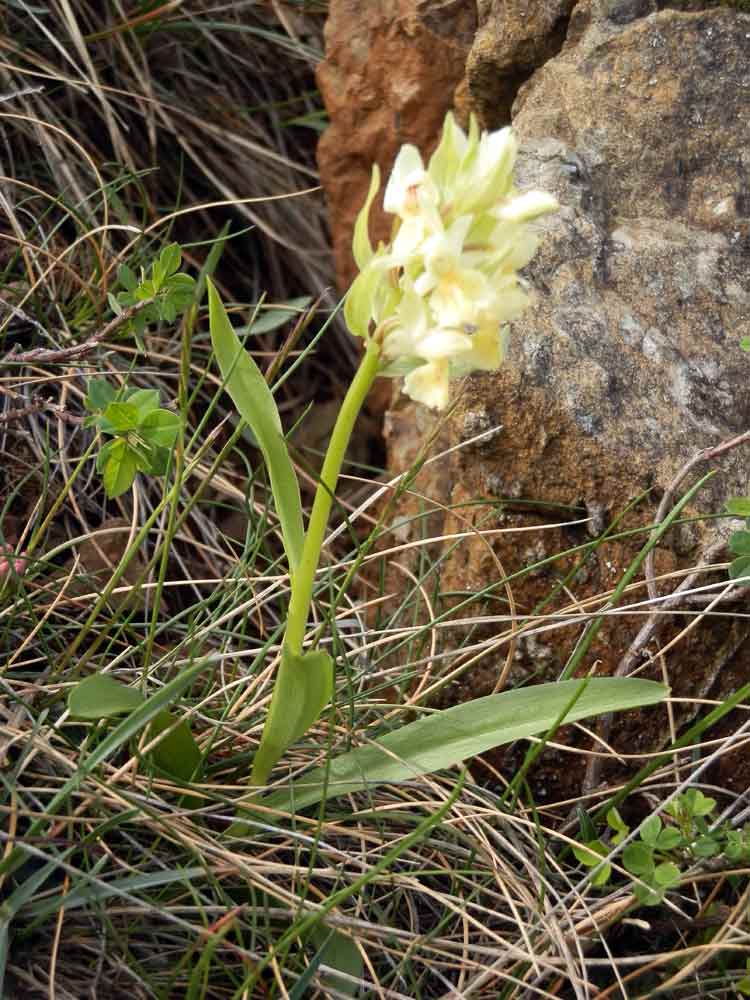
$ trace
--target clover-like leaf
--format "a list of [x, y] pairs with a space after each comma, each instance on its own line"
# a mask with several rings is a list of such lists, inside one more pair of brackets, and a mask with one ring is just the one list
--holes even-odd
[[677, 865], [672, 862], [664, 862], [656, 866], [653, 873], [653, 882], [658, 886], [664, 889], [674, 888], [680, 884], [681, 878], [681, 872]]
[[623, 863], [626, 869], [630, 872], [637, 875], [645, 875], [653, 871], [654, 865], [653, 849], [649, 845], [639, 841], [635, 841], [627, 845], [623, 851]]
[[662, 828], [662, 820], [656, 815], [651, 815], [641, 825], [639, 831], [640, 836], [643, 842], [651, 846], [655, 846]]
[[695, 817], [704, 817], [709, 815], [715, 810], [717, 803], [716, 799], [705, 795], [700, 789], [695, 788], [691, 788], [684, 795], [687, 807], [691, 815]]
[[[589, 868], [595, 868], [609, 852], [608, 848], [600, 839], [589, 841], [583, 845], [575, 845], [572, 851], [579, 862]], [[610, 864], [605, 864], [592, 876], [591, 884], [595, 886], [604, 886], [609, 880], [612, 869]]]
[[137, 408], [140, 421], [148, 414], [159, 407], [159, 391], [154, 389], [137, 389], [128, 393], [126, 397], [126, 403]]
[[642, 905], [653, 906], [658, 905], [664, 898], [666, 891], [664, 888], [654, 886], [649, 884], [635, 883], [632, 888], [634, 894], [636, 898]]
[[117, 393], [113, 385], [105, 378], [94, 378], [87, 381], [87, 394], [85, 400], [85, 405], [88, 410], [92, 412], [102, 411], [114, 400]]
[[137, 459], [124, 439], [119, 439], [114, 442], [107, 458], [103, 474], [103, 482], [107, 496], [112, 499], [127, 491], [133, 483], [138, 467]]
[[657, 838], [655, 846], [660, 850], [665, 851], [669, 851], [674, 849], [682, 842], [683, 838], [679, 830], [673, 826], [667, 826], [661, 830]]
[[112, 434], [121, 433], [126, 433], [137, 428], [139, 423], [139, 412], [137, 406], [127, 402], [112, 402], [107, 407], [99, 421], [98, 425], [103, 432]]
[[713, 837], [709, 835], [703, 835], [696, 840], [691, 846], [691, 850], [694, 856], [700, 858], [709, 858], [718, 856], [721, 852], [721, 844]]
[[173, 446], [180, 428], [180, 419], [178, 415], [164, 409], [156, 409], [147, 414], [140, 424], [139, 429], [144, 438], [156, 447], [169, 448]]

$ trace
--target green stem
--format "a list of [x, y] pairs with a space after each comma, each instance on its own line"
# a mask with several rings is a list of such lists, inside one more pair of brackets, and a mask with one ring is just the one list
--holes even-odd
[[284, 643], [295, 655], [301, 655], [315, 579], [331, 507], [341, 468], [356, 419], [378, 372], [380, 360], [380, 347], [374, 340], [370, 340], [361, 363], [342, 404], [330, 439], [305, 536], [300, 563], [292, 578], [292, 588]]

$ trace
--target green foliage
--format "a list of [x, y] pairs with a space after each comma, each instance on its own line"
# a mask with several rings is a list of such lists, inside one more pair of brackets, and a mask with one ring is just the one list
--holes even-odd
[[[667, 892], [680, 886], [684, 867], [697, 861], [721, 857], [731, 864], [744, 864], [750, 861], [750, 823], [741, 829], [732, 829], [726, 824], [712, 830], [708, 820], [716, 807], [716, 800], [706, 796], [698, 789], [691, 788], [671, 801], [664, 810], [668, 825], [657, 815], [649, 816], [638, 829], [638, 838], [627, 844], [622, 853], [622, 864], [635, 878], [631, 890], [642, 905], [657, 905], [663, 900]], [[605, 857], [630, 834], [630, 829], [615, 808], [607, 813], [607, 824], [610, 831], [609, 846], [600, 839], [592, 839], [573, 848], [577, 860], [587, 868], [597, 868]], [[608, 862], [593, 874], [592, 885], [603, 886], [609, 882], [612, 872]]]
[[[94, 674], [79, 682], [71, 691], [68, 698], [68, 708], [73, 717], [90, 720], [102, 720], [133, 712], [148, 702], [140, 691], [122, 684], [105, 674]], [[196, 775], [201, 765], [202, 755], [185, 720], [178, 720], [169, 710], [163, 709], [155, 715], [149, 726], [148, 740], [166, 732], [152, 752], [152, 760], [159, 769], [169, 776], [187, 782]]]
[[735, 557], [731, 562], [729, 572], [730, 578], [738, 580], [742, 579], [741, 586], [750, 586], [750, 497], [736, 497], [727, 501], [725, 509], [727, 514], [746, 519], [745, 530], [736, 531], [729, 539], [729, 550]]
[[[357, 979], [361, 979], [364, 972], [364, 964], [359, 950], [353, 940], [345, 934], [321, 924], [314, 928], [310, 935], [310, 942], [316, 949], [304, 976], [303, 975], [289, 994], [291, 1000], [296, 1000], [308, 996], [308, 983], [321, 964]], [[359, 991], [359, 985], [329, 972], [325, 982], [340, 995], [355, 997]]]
[[89, 379], [85, 405], [92, 414], [87, 420], [87, 425], [96, 427], [99, 432], [114, 437], [102, 446], [97, 457], [97, 471], [102, 474], [105, 490], [110, 500], [129, 489], [139, 471], [155, 475], [165, 475], [170, 453], [180, 429], [180, 417], [169, 410], [159, 408], [159, 394], [157, 390], [123, 389], [118, 393], [105, 378]]
[[332, 697], [334, 684], [334, 667], [332, 658], [325, 651], [313, 650], [299, 656], [294, 653], [285, 645], [282, 651], [282, 659], [261, 741], [253, 762], [252, 783], [258, 785], [266, 784], [272, 768], [287, 748], [300, 739], [317, 719]]
[[268, 469], [273, 494], [280, 522], [285, 550], [292, 576], [300, 562], [304, 533], [301, 501], [298, 480], [286, 446], [280, 417], [272, 394], [262, 374], [233, 329], [221, 299], [212, 282], [208, 279], [209, 320], [212, 345], [228, 392], [242, 418], [248, 423], [257, 441]]
[[179, 272], [182, 260], [182, 252], [178, 244], [173, 243], [163, 249], [158, 258], [152, 262], [148, 275], [145, 268], [141, 269], [140, 277], [125, 263], [118, 270], [118, 283], [121, 290], [109, 296], [110, 307], [118, 315], [128, 308], [144, 302], [149, 302], [133, 318], [128, 326], [137, 338], [141, 338], [147, 326], [162, 321], [171, 323], [194, 301], [195, 281], [191, 276]]
[[262, 800], [263, 805], [286, 811], [294, 811], [345, 794], [370, 788], [379, 783], [410, 780], [417, 776], [450, 767], [466, 759], [512, 741], [548, 732], [563, 721], [570, 723], [589, 716], [659, 702], [665, 697], [666, 689], [656, 682], [627, 678], [597, 678], [584, 681], [573, 680], [532, 686], [491, 695], [436, 712], [391, 732], [381, 738], [335, 758], [327, 765], [312, 771], [294, 783]]

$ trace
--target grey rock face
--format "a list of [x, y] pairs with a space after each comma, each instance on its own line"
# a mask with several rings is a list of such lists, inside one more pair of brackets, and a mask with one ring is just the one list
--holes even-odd
[[[514, 121], [525, 147], [518, 171], [519, 187], [538, 186], [555, 191], [563, 207], [548, 223], [542, 249], [529, 267], [529, 279], [537, 291], [537, 306], [515, 327], [510, 361], [500, 374], [482, 378], [482, 395], [490, 394], [498, 423], [509, 424], [512, 406], [531, 410], [548, 433], [518, 451], [504, 449], [509, 478], [548, 498], [568, 502], [576, 496], [600, 503], [614, 503], [628, 479], [630, 495], [651, 483], [665, 485], [692, 454], [750, 426], [750, 360], [739, 348], [740, 337], [750, 333], [750, 157], [747, 140], [750, 117], [750, 18], [723, 9], [697, 13], [663, 11], [633, 21], [593, 19], [581, 38], [538, 71], [516, 100]], [[545, 451], [563, 424], [597, 465], [596, 488], [571, 467], [551, 497]], [[728, 493], [748, 491], [748, 457], [739, 454], [728, 460], [728, 474], [706, 495], [709, 505]], [[533, 471], [543, 462], [544, 476]]]

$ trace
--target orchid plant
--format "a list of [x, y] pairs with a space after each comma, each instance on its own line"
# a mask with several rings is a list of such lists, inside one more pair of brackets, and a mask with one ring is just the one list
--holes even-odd
[[[253, 433], [266, 465], [289, 570], [291, 593], [275, 685], [251, 777], [253, 802], [287, 748], [307, 732], [334, 697], [334, 663], [328, 652], [316, 646], [320, 630], [308, 636], [308, 620], [326, 528], [346, 450], [361, 407], [376, 377], [404, 376], [404, 390], [416, 401], [438, 411], [449, 405], [451, 380], [477, 370], [494, 371], [503, 362], [508, 322], [519, 315], [529, 302], [519, 271], [531, 258], [539, 240], [529, 223], [558, 207], [554, 197], [542, 191], [516, 192], [511, 179], [518, 145], [511, 129], [482, 134], [473, 119], [467, 135], [448, 114], [440, 143], [426, 168], [415, 146], [401, 148], [384, 192], [384, 208], [394, 216], [393, 239], [372, 249], [368, 215], [381, 183], [377, 166], [354, 232], [354, 255], [360, 270], [347, 297], [344, 311], [351, 332], [364, 340], [363, 358], [343, 401], [329, 443], [310, 515], [305, 525], [298, 480], [271, 388], [234, 330], [216, 288], [207, 277], [211, 341], [227, 392]], [[568, 678], [587, 646], [582, 644], [561, 681], [501, 692], [424, 716], [369, 740], [263, 797], [264, 806], [292, 812], [338, 795], [447, 768], [504, 743], [554, 731], [561, 723], [662, 701], [668, 689], [652, 681], [629, 678]], [[148, 726], [149, 759], [161, 772], [186, 783], [201, 776], [204, 758], [187, 720], [167, 710], [205, 666], [198, 661], [149, 697], [107, 675], [90, 674], [71, 689], [67, 700], [72, 716], [93, 721], [127, 715], [89, 758], [88, 767]], [[181, 418], [159, 408], [154, 394], [140, 392], [114, 403], [106, 386], [94, 382], [88, 396], [95, 426], [129, 446], [151, 448], [147, 471], [156, 472], [152, 457], [172, 443]], [[126, 273], [126, 296], [159, 298], [157, 318], [167, 319], [165, 302], [174, 301], [174, 313], [186, 307], [189, 279], [178, 282], [179, 252], [170, 246], [152, 269], [158, 288], [136, 286]], [[134, 460], [114, 486], [128, 490], [140, 464]], [[247, 803], [228, 834], [244, 834]], [[663, 522], [664, 532], [688, 500], [692, 490]], [[600, 616], [586, 634], [590, 644], [604, 617]], [[627, 573], [632, 575], [648, 551], [647, 545]], [[630, 577], [626, 574], [611, 600], [618, 599]], [[115, 312], [125, 303], [112, 301]]]
[[[349, 330], [365, 342], [361, 363], [347, 392], [330, 439], [308, 523], [305, 529], [298, 483], [272, 393], [234, 331], [215, 287], [208, 282], [210, 327], [213, 346], [226, 388], [240, 413], [252, 429], [267, 466], [289, 568], [291, 595], [275, 686], [251, 776], [252, 785], [264, 786], [285, 750], [304, 735], [334, 695], [334, 666], [331, 656], [307, 638], [307, 622], [326, 528], [348, 442], [364, 400], [377, 376], [404, 377], [404, 389], [411, 398], [439, 412], [449, 405], [451, 380], [475, 371], [495, 371], [504, 359], [508, 322], [519, 316], [530, 300], [519, 271], [534, 255], [539, 240], [529, 223], [559, 207], [554, 197], [543, 191], [516, 192], [512, 176], [518, 145], [511, 128], [482, 133], [473, 117], [467, 134], [448, 113], [440, 142], [426, 168], [417, 148], [406, 144], [398, 154], [384, 193], [384, 209], [395, 217], [392, 240], [373, 249], [369, 233], [369, 212], [380, 187], [379, 169], [375, 165], [367, 198], [356, 221], [352, 251], [360, 271], [347, 296], [344, 311]], [[662, 700], [667, 689], [653, 682], [630, 679], [567, 681], [493, 695], [422, 718], [329, 762], [326, 769], [305, 776], [303, 788], [281, 790], [277, 807], [293, 808], [385, 780], [396, 780], [448, 766], [509, 740], [548, 731], [560, 722]]]

